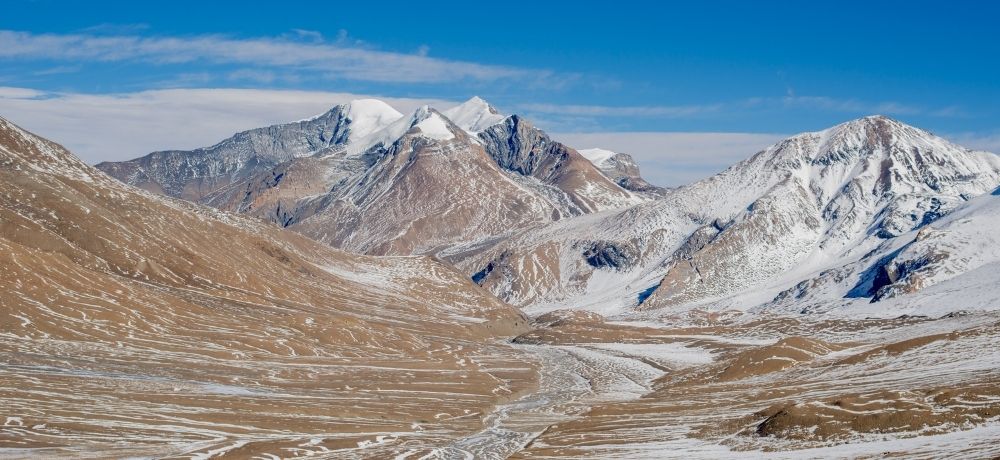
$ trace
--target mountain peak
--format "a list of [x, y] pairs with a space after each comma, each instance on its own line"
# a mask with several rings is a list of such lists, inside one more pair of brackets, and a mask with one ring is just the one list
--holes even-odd
[[443, 114], [454, 123], [463, 129], [473, 133], [477, 133], [504, 120], [506, 117], [502, 114], [494, 107], [484, 100], [477, 96], [473, 97], [461, 104], [444, 111]]
[[414, 115], [414, 127], [418, 128], [423, 136], [436, 140], [446, 140], [454, 138], [451, 128], [454, 124], [447, 119], [440, 113], [426, 105], [417, 110], [419, 111]]
[[[841, 123], [821, 131], [807, 132], [795, 135], [779, 142], [767, 150], [777, 157], [786, 160], [794, 160], [805, 155], [812, 161], [819, 161], [824, 164], [831, 161], [841, 162], [861, 158], [869, 158], [873, 155], [879, 156], [888, 155], [892, 152], [967, 150], [922, 129], [917, 128], [883, 115], [870, 115]], [[845, 152], [855, 152], [848, 156]]]
[[821, 138], [821, 149], [827, 151], [851, 149], [859, 149], [869, 151], [933, 151], [954, 150], [963, 151], [967, 150], [927, 131], [907, 124], [883, 115], [871, 115], [846, 122], [815, 134]]
[[500, 113], [490, 103], [478, 96], [473, 96], [458, 106], [472, 107], [495, 114]]
[[880, 114], [874, 114], [859, 118], [858, 120], [875, 121], [886, 121], [899, 123], [898, 121], [888, 116]]
[[842, 123], [833, 128], [853, 128], [876, 127], [907, 128], [917, 129], [888, 116], [877, 114], [862, 117]]

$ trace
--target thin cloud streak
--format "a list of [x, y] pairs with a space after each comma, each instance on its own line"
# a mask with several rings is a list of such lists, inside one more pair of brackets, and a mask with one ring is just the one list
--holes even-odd
[[724, 104], [679, 106], [612, 106], [590, 105], [572, 105], [542, 104], [522, 104], [518, 106], [521, 110], [529, 112], [578, 116], [644, 117], [687, 117], [709, 113], [716, 112], [724, 108]]
[[295, 36], [239, 39], [220, 35], [206, 35], [187, 37], [78, 34], [40, 34], [0, 29], [0, 59], [50, 60], [76, 62], [141, 62], [156, 65], [185, 64], [197, 62], [225, 65], [248, 65], [286, 70], [291, 69], [315, 73], [325, 78], [390, 83], [448, 83], [466, 81], [480, 82], [517, 81], [540, 87], [558, 87], [579, 79], [578, 75], [556, 73], [551, 71], [485, 64], [429, 57], [424, 49], [412, 54], [376, 50], [361, 46], [344, 38], [331, 42], [324, 41], [317, 33], [298, 30]]
[[823, 96], [803, 96], [789, 95], [781, 98], [752, 98], [745, 101], [744, 106], [751, 108], [768, 108], [801, 109], [848, 113], [896, 115], [921, 115], [946, 118], [951, 117], [965, 116], [965, 112], [956, 106], [936, 108], [929, 108], [892, 101], [871, 102], [850, 98], [846, 99]]
[[790, 110], [795, 109], [869, 115], [874, 114], [897, 115], [921, 115], [937, 117], [954, 117], [965, 116], [964, 111], [954, 106], [930, 109], [891, 101], [877, 102], [867, 102], [854, 99], [841, 99], [823, 96], [798, 96], [791, 95], [782, 97], [759, 97], [724, 103], [697, 105], [623, 106], [591, 105], [569, 105], [542, 103], [519, 104], [518, 108], [528, 113], [547, 114], [576, 117], [621, 117], [644, 118], [690, 118], [711, 115], [730, 114], [769, 110]]

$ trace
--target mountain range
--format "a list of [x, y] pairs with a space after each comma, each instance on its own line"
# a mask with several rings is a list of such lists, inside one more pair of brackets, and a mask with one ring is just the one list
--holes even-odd
[[434, 254], [490, 244], [527, 228], [588, 213], [621, 207], [648, 199], [644, 192], [628, 190], [611, 179], [575, 150], [557, 142], [519, 116], [504, 116], [480, 98], [474, 98], [444, 112], [425, 106], [405, 116], [378, 100], [360, 100], [338, 106], [313, 119], [243, 132], [208, 148], [185, 152], [157, 152], [129, 162], [97, 164], [97, 168], [125, 182], [156, 192], [200, 202], [224, 210], [253, 215], [292, 229], [335, 247], [367, 254]]
[[211, 147], [185, 152], [156, 152], [129, 162], [99, 164], [98, 168], [125, 182], [154, 191], [265, 219], [337, 248], [363, 254], [432, 255], [452, 265], [508, 303], [538, 312], [570, 305], [614, 315], [645, 315], [694, 309], [766, 309], [825, 311], [881, 300], [923, 288], [969, 268], [960, 256], [922, 254], [920, 262], [897, 259], [921, 246], [915, 240], [939, 231], [943, 217], [971, 206], [974, 198], [992, 192], [1000, 182], [1000, 160], [993, 154], [967, 150], [930, 133], [883, 116], [864, 117], [822, 131], [792, 136], [707, 179], [669, 190], [647, 183], [630, 155], [598, 148], [577, 150], [556, 141], [519, 115], [504, 115], [479, 97], [443, 111], [425, 106], [405, 116], [378, 100], [353, 101], [312, 119], [242, 132]]

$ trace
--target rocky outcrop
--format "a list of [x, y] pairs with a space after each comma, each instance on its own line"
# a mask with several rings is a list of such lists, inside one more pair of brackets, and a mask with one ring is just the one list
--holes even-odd
[[588, 264], [596, 268], [605, 268], [617, 270], [626, 270], [632, 267], [640, 255], [638, 251], [633, 245], [602, 241], [590, 244], [584, 251], [583, 255]]
[[646, 181], [641, 175], [638, 165], [630, 154], [623, 153], [616, 153], [597, 166], [602, 172], [620, 186], [628, 190], [636, 192], [654, 194], [660, 196], [666, 193], [667, 189], [653, 185]]

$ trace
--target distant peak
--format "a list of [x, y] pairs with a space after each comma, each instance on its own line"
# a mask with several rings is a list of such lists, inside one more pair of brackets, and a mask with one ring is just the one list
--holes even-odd
[[885, 115], [877, 114], [873, 114], [875, 115], [871, 115], [863, 117], [862, 119], [868, 120], [881, 121], [896, 121], [893, 119]]
[[473, 96], [461, 105], [463, 106], [476, 107], [489, 112], [495, 114], [499, 113], [492, 104], [483, 99], [478, 96]]
[[422, 119], [426, 118], [430, 116], [434, 110], [428, 105], [422, 105], [415, 110], [413, 117], [415, 119]]
[[[976, 170], [978, 166], [970, 167], [966, 166], [979, 161], [975, 153], [923, 129], [912, 126], [883, 115], [871, 115], [848, 121], [821, 131], [801, 133], [778, 142], [762, 152], [765, 161], [770, 161], [780, 169], [787, 167], [797, 168], [803, 165], [826, 168], [832, 165], [854, 165], [866, 171], [874, 171], [878, 177], [891, 169], [891, 181], [897, 181], [901, 177], [960, 177]], [[933, 169], [938, 176], [927, 172]], [[877, 160], [891, 160], [887, 164]], [[877, 168], [889, 168], [884, 171]]]
[[477, 133], [483, 130], [502, 121], [505, 117], [497, 109], [481, 98], [477, 96], [476, 95], [459, 105], [451, 108], [443, 112], [444, 116], [463, 129], [473, 133]]
[[379, 145], [387, 146], [395, 142], [415, 129], [415, 133], [424, 137], [440, 140], [450, 139], [453, 135], [452, 131], [453, 123], [439, 112], [428, 105], [422, 105], [406, 116], [401, 116], [386, 126], [358, 139], [347, 146], [347, 154], [352, 156], [361, 154], [373, 147]]

